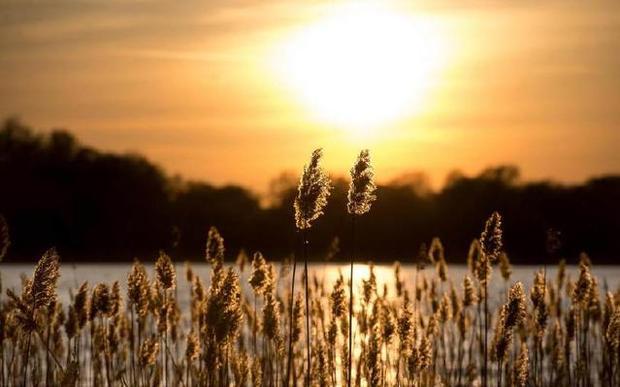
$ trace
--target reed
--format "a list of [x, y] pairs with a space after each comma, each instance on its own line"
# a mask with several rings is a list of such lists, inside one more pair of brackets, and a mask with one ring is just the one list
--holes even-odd
[[[311, 384], [312, 363], [311, 353], [312, 355], [310, 320], [310, 305], [308, 279], [309, 275], [308, 270], [308, 246], [307, 232], [311, 227], [313, 222], [321, 216], [330, 194], [330, 179], [324, 171], [320, 164], [323, 154], [322, 149], [316, 149], [313, 153], [309, 164], [304, 167], [298, 187], [298, 192], [294, 202], [295, 218], [296, 227], [301, 232], [302, 238], [302, 246], [304, 265], [304, 279], [306, 314], [306, 347], [307, 353], [306, 386]], [[291, 281], [291, 294], [294, 294], [296, 263], [296, 258], [293, 265], [293, 277]], [[291, 364], [292, 350], [292, 343], [289, 338], [289, 351], [287, 364]], [[289, 370], [290, 366], [287, 365], [287, 370], [286, 385], [288, 386], [290, 374]], [[290, 331], [288, 336], [292, 336]]]
[[[42, 274], [44, 263], [55, 262], [48, 253], [33, 274], [44, 286], [34, 286], [31, 278], [25, 278], [21, 296], [8, 289], [8, 302], [0, 305], [1, 377], [4, 385], [84, 385], [113, 386], [125, 385], [148, 386], [156, 385], [207, 386], [286, 385], [286, 374], [290, 372], [289, 386], [307, 372], [306, 346], [296, 346], [302, 334], [304, 298], [299, 291], [292, 295], [289, 288], [275, 287], [279, 277], [267, 259], [257, 252], [248, 279], [253, 291], [247, 295], [243, 294], [237, 269], [223, 265], [219, 258], [213, 259], [212, 278], [205, 287], [201, 278], [193, 272], [187, 278], [191, 301], [187, 310], [179, 310], [172, 289], [175, 284], [172, 262], [160, 254], [153, 281], [149, 281], [145, 267], [136, 261], [127, 275], [127, 294], [122, 294], [119, 282], [96, 284], [91, 290], [86, 281], [73, 291], [70, 303], [64, 307], [56, 298], [54, 291], [45, 293], [43, 288], [54, 287], [54, 269]], [[369, 276], [361, 280], [359, 308], [354, 311], [353, 322], [358, 328], [354, 342], [360, 355], [352, 359], [353, 385], [405, 386], [464, 385], [483, 383], [485, 353], [471, 350], [484, 343], [484, 335], [477, 335], [476, 306], [479, 300], [474, 280], [467, 274], [458, 288], [449, 276], [442, 282], [442, 270], [420, 274], [417, 290], [402, 274], [402, 266], [394, 266], [394, 279], [379, 278], [372, 265]], [[608, 290], [602, 300], [590, 265], [584, 258], [573, 286], [569, 274], [545, 284], [542, 270], [534, 274], [528, 302], [522, 282], [514, 282], [507, 293], [489, 294], [489, 321], [493, 322], [488, 356], [494, 366], [487, 368], [488, 383], [499, 386], [618, 385], [620, 353], [620, 292]], [[309, 316], [313, 342], [311, 385], [345, 385], [349, 378], [349, 316], [347, 284], [340, 274], [332, 285], [310, 274], [311, 287]], [[286, 339], [293, 343], [289, 369]], [[31, 319], [34, 293], [40, 301]], [[419, 293], [415, 309], [409, 294]], [[254, 297], [258, 299], [258, 313], [255, 319]], [[548, 328], [543, 328], [541, 316], [546, 316]], [[26, 364], [29, 373], [21, 374]], [[293, 310], [287, 308], [292, 298]]]
[[352, 379], [351, 369], [353, 352], [353, 307], [354, 303], [353, 286], [354, 280], [353, 273], [355, 258], [355, 222], [356, 218], [370, 211], [371, 205], [376, 199], [375, 193], [376, 187], [374, 181], [374, 172], [370, 160], [369, 150], [362, 150], [350, 171], [351, 179], [347, 197], [348, 199], [347, 210], [351, 217], [351, 251], [350, 268], [349, 291], [349, 358], [348, 362], [349, 366], [347, 382], [349, 387], [351, 387]]
[[491, 265], [497, 261], [502, 249], [502, 240], [501, 217], [498, 212], [494, 212], [486, 222], [484, 230], [480, 237], [481, 260], [479, 262], [479, 281], [483, 284], [484, 310], [484, 339], [483, 346], [484, 358], [482, 374], [484, 387], [488, 387], [488, 357], [489, 353], [488, 348], [488, 319], [489, 315], [488, 306], [488, 286], [491, 274]]
[[[117, 278], [91, 287], [86, 281], [71, 289], [65, 306], [57, 293], [61, 259], [53, 248], [43, 254], [30, 277], [23, 276], [21, 290], [6, 289], [6, 300], [0, 303], [0, 385], [5, 386], [208, 386], [342, 386], [461, 386], [468, 385], [527, 386], [620, 386], [620, 289], [612, 289], [593, 274], [591, 259], [583, 253], [574, 272], [560, 259], [556, 278], [549, 277], [546, 268], [533, 273], [527, 294], [523, 283], [511, 280], [512, 270], [503, 247], [501, 217], [495, 212], [487, 221], [479, 238], [473, 241], [467, 260], [469, 272], [456, 282], [450, 258], [437, 237], [418, 253], [414, 276], [408, 277], [406, 265], [394, 264], [393, 275], [384, 276], [385, 267], [378, 269], [370, 261], [368, 276], [361, 279], [356, 293], [353, 278], [339, 273], [333, 282], [307, 270], [308, 251], [304, 252], [304, 293], [295, 290], [295, 260], [290, 275], [287, 264], [278, 269], [258, 251], [252, 254], [251, 270], [244, 270], [246, 258], [238, 254], [236, 264], [225, 264], [225, 241], [216, 228], [208, 230], [205, 257], [212, 273], [207, 281], [186, 265], [186, 280], [178, 283], [172, 258], [162, 252], [156, 258], [151, 278], [146, 267], [136, 260], [128, 269], [126, 294]], [[329, 192], [328, 179], [320, 167], [321, 152], [315, 152], [301, 179], [296, 208], [296, 224], [307, 246], [306, 232], [324, 209]], [[349, 203], [369, 210], [374, 197], [369, 159], [363, 151], [353, 171], [367, 177], [364, 184], [352, 173], [351, 200], [364, 197], [367, 203]], [[490, 271], [497, 262], [502, 278], [494, 285]], [[422, 270], [430, 262], [435, 270]], [[301, 340], [305, 322], [305, 343]], [[354, 209], [352, 216], [364, 214]]]

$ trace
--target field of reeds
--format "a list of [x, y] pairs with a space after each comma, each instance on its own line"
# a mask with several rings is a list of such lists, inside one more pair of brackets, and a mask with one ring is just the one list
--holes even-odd
[[[589, 256], [581, 254], [577, 278], [569, 277], [561, 260], [552, 279], [543, 265], [535, 275], [529, 290], [521, 282], [511, 282], [511, 266], [502, 244], [502, 218], [497, 212], [481, 223], [481, 235], [474, 235], [467, 259], [468, 273], [458, 284], [452, 280], [440, 240], [436, 238], [415, 254], [416, 275], [405, 277], [396, 262], [393, 280], [380, 286], [371, 263], [368, 277], [354, 278], [355, 250], [352, 246], [350, 272], [340, 273], [335, 283], [326, 285], [322, 277], [306, 275], [311, 245], [307, 231], [321, 214], [329, 196], [329, 179], [320, 167], [321, 151], [316, 151], [303, 171], [295, 204], [295, 222], [303, 242], [302, 253], [278, 270], [257, 251], [250, 259], [241, 253], [235, 264], [225, 265], [224, 240], [215, 227], [208, 231], [204, 256], [212, 271], [208, 281], [195, 274], [188, 263], [184, 275], [178, 275], [170, 256], [161, 251], [150, 279], [142, 263], [135, 261], [125, 277], [110, 283], [84, 283], [71, 291], [68, 304], [63, 306], [57, 294], [57, 281], [61, 274], [60, 259], [54, 248], [45, 252], [29, 277], [22, 277], [22, 289], [5, 289], [0, 300], [0, 386], [8, 386], [378, 386], [619, 386], [620, 378], [620, 292], [604, 289], [592, 272]], [[368, 151], [362, 151], [352, 170], [348, 208], [354, 238], [357, 218], [368, 212], [375, 199], [373, 177]], [[181, 310], [178, 284], [181, 280], [189, 282], [189, 306]], [[0, 224], [0, 258], [5, 254], [10, 240], [4, 220]], [[498, 294], [489, 294], [491, 281], [499, 281], [505, 290]], [[553, 234], [549, 235], [549, 251], [557, 249]], [[247, 278], [251, 293], [244, 292], [241, 278]]]

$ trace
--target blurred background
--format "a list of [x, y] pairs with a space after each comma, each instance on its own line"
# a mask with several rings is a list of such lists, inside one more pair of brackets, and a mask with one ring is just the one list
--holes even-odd
[[574, 262], [579, 251], [588, 251], [596, 263], [618, 263], [620, 215], [620, 4], [616, 1], [480, 2], [440, 1], [312, 1], [301, 4], [278, 0], [101, 2], [0, 0], [0, 212], [7, 218], [13, 243], [6, 261], [35, 260], [45, 248], [56, 245], [64, 260], [151, 260], [161, 248], [181, 259], [200, 259], [209, 225], [221, 228], [232, 259], [240, 249], [261, 250], [275, 260], [287, 256], [298, 246], [292, 216], [292, 200], [300, 171], [314, 148], [325, 148], [325, 165], [335, 182], [326, 214], [311, 229], [314, 259], [345, 259], [351, 227], [345, 209], [348, 170], [360, 149], [369, 147], [379, 186], [378, 199], [371, 212], [361, 220], [360, 255], [376, 260], [413, 259], [421, 244], [438, 235], [445, 244], [448, 260], [463, 262], [470, 241], [478, 236], [488, 215], [496, 209], [505, 216], [506, 250], [516, 264], [558, 259], [547, 255], [545, 241], [548, 228], [561, 232], [562, 254]]
[[[297, 175], [284, 173], [270, 181], [268, 194], [260, 196], [250, 189], [237, 185], [218, 186], [166, 175], [159, 166], [139, 155], [106, 153], [80, 144], [70, 132], [59, 130], [40, 135], [15, 119], [4, 121], [0, 134], [0, 212], [6, 216], [11, 230], [12, 244], [8, 261], [34, 259], [49, 246], [56, 246], [65, 260], [89, 261], [128, 260], [138, 257], [145, 260], [155, 259], [158, 249], [164, 249], [179, 259], [202, 259], [208, 227], [215, 224], [225, 237], [229, 257], [234, 258], [240, 249], [260, 250], [275, 260], [288, 256], [299, 244], [294, 226], [292, 205], [298, 180]], [[445, 245], [448, 260], [464, 263], [469, 244], [482, 230], [485, 220], [494, 209], [503, 213], [506, 249], [515, 263], [537, 263], [558, 258], [548, 256], [546, 246], [547, 230], [552, 229], [561, 232], [562, 256], [575, 258], [580, 251], [587, 251], [597, 263], [616, 263], [620, 244], [617, 234], [620, 227], [620, 176], [600, 176], [575, 185], [543, 181], [523, 181], [516, 166], [504, 165], [485, 169], [473, 175], [453, 171], [441, 189], [433, 190], [425, 173], [411, 172], [379, 185], [376, 202], [369, 214], [360, 218], [358, 249], [363, 259], [413, 261], [422, 243], [429, 243], [432, 237], [440, 236]], [[350, 238], [350, 220], [346, 210], [347, 179], [334, 175], [333, 190], [326, 211], [311, 230], [314, 259], [345, 259]]]

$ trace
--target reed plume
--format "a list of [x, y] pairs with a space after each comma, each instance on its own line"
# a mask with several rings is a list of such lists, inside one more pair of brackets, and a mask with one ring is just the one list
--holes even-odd
[[508, 355], [508, 351], [511, 345], [513, 336], [513, 329], [518, 326], [523, 326], [527, 316], [525, 293], [522, 282], [517, 282], [511, 288], [509, 293], [508, 302], [501, 307], [494, 334], [493, 343], [494, 350], [492, 354], [495, 360], [498, 364], [498, 387], [500, 387], [502, 382], [503, 369], [502, 367]]
[[573, 303], [583, 306], [587, 306], [589, 304], [593, 285], [593, 281], [592, 276], [590, 272], [590, 266], [585, 262], [581, 262], [579, 267], [580, 273], [579, 277], [572, 294], [572, 299]]
[[263, 256], [260, 252], [256, 252], [253, 256], [252, 263], [252, 270], [251, 275], [249, 279], [249, 283], [253, 289], [256, 294], [263, 294], [269, 279], [268, 267], [266, 262]]
[[375, 191], [376, 187], [374, 180], [374, 171], [372, 167], [368, 150], [362, 150], [359, 155], [350, 172], [351, 180], [349, 187], [347, 199], [348, 199], [347, 206], [348, 213], [354, 215], [362, 215], [366, 213], [370, 210], [372, 204], [376, 199]]
[[311, 228], [312, 222], [323, 214], [323, 210], [327, 203], [327, 200], [330, 194], [330, 181], [320, 164], [323, 154], [322, 149], [316, 149], [313, 153], [309, 164], [305, 166], [298, 186], [298, 192], [294, 202], [295, 217], [296, 225], [299, 230], [305, 230]]
[[104, 283], [98, 283], [93, 290], [91, 301], [91, 315], [93, 318], [98, 316], [102, 316], [106, 317], [110, 315], [111, 309], [111, 298], [110, 289], [108, 285]]
[[169, 298], [168, 291], [176, 288], [176, 272], [171, 259], [165, 252], [160, 251], [159, 256], [155, 264], [155, 268], [157, 283], [161, 287], [163, 294], [163, 301], [160, 308], [158, 330], [161, 335], [163, 332], [164, 348], [162, 352], [163, 359], [163, 373], [164, 385], [167, 386], [168, 378], [168, 354], [169, 350], [168, 345], [168, 333], [171, 304]]
[[57, 281], [60, 275], [59, 270], [59, 256], [54, 249], [49, 249], [43, 255], [35, 267], [32, 278], [24, 281], [21, 297], [17, 297], [12, 291], [7, 291], [10, 300], [15, 304], [16, 310], [15, 318], [27, 335], [27, 341], [25, 355], [22, 372], [23, 376], [23, 386], [25, 387], [27, 378], [28, 366], [30, 358], [30, 351], [32, 343], [32, 333], [35, 332], [40, 335], [37, 329], [37, 324], [36, 313], [50, 307], [50, 305], [55, 305]]
[[[137, 377], [136, 366], [137, 351], [141, 348], [142, 342], [142, 323], [148, 311], [150, 290], [146, 270], [144, 266], [136, 259], [127, 278], [127, 298], [131, 316], [130, 323], [130, 353], [131, 373], [130, 380], [135, 382]], [[135, 332], [135, 327], [137, 324], [137, 338]], [[133, 316], [137, 313], [137, 317]]]
[[480, 249], [481, 253], [479, 262], [477, 263], [478, 279], [483, 284], [484, 290], [484, 344], [483, 342], [484, 360], [482, 373], [483, 379], [483, 386], [487, 387], [488, 383], [488, 347], [487, 343], [488, 337], [488, 283], [490, 279], [491, 271], [491, 264], [497, 261], [502, 250], [503, 243], [502, 240], [501, 217], [498, 212], [494, 212], [486, 222], [484, 229], [480, 237]]
[[279, 306], [277, 301], [272, 293], [267, 293], [265, 296], [265, 303], [263, 309], [263, 317], [262, 326], [263, 332], [267, 338], [271, 340], [279, 345], [281, 340], [280, 331], [279, 333], [280, 317]]
[[90, 300], [88, 296], [88, 282], [86, 281], [80, 285], [73, 302], [73, 308], [77, 315], [78, 326], [80, 330], [85, 326], [89, 319], [90, 309]]
[[158, 259], [156, 260], [155, 267], [156, 277], [159, 284], [164, 290], [174, 289], [176, 286], [176, 272], [174, 266], [170, 257], [164, 251], [160, 251]]
[[472, 305], [477, 302], [477, 295], [476, 295], [473, 282], [470, 277], [466, 275], [463, 281], [463, 306], [467, 307]]
[[[502, 363], [505, 359], [512, 340], [513, 333], [509, 322], [508, 321], [508, 307], [504, 304], [500, 310], [494, 334], [493, 343], [493, 350], [492, 355], [498, 363], [498, 375], [502, 375]], [[501, 386], [501, 379], [499, 379], [498, 386]]]
[[481, 251], [479, 239], [474, 239], [470, 244], [468, 251], [467, 257], [466, 262], [467, 260], [467, 266], [472, 276], [478, 278], [477, 271], [477, 265], [480, 260]]
[[141, 347], [140, 354], [140, 365], [144, 367], [151, 366], [155, 364], [159, 353], [159, 341], [155, 336], [151, 336], [145, 340]]
[[614, 375], [618, 372], [617, 369], [620, 365], [620, 307], [616, 307], [610, 317], [605, 334], [605, 339], [606, 345], [609, 351], [607, 356], [609, 357], [608, 364], [608, 371], [610, 386], [613, 382]]
[[27, 296], [32, 305], [33, 311], [49, 306], [51, 302], [56, 301], [56, 289], [58, 278], [60, 277], [59, 268], [59, 257], [54, 248], [46, 251], [38, 262], [34, 271], [30, 290]]
[[188, 363], [197, 360], [200, 355], [200, 342], [198, 336], [195, 332], [190, 332], [187, 337], [187, 341], [185, 355], [188, 361]]
[[349, 294], [349, 349], [349, 359], [348, 386], [351, 387], [352, 379], [351, 375], [353, 347], [353, 326], [352, 322], [353, 314], [353, 267], [355, 259], [355, 218], [369, 212], [372, 204], [376, 199], [376, 186], [374, 182], [374, 171], [371, 164], [369, 151], [366, 149], [360, 152], [356, 161], [350, 171], [351, 178], [347, 198], [347, 211], [351, 215], [352, 223], [352, 243], [350, 267]]
[[344, 286], [344, 279], [341, 273], [337, 279], [332, 292], [330, 296], [330, 302], [332, 311], [332, 315], [334, 319], [338, 319], [343, 316], [346, 311], [346, 296]]
[[240, 328], [243, 316], [240, 303], [241, 299], [241, 293], [238, 275], [231, 267], [227, 272], [220, 286], [216, 287], [211, 287], [210, 293], [207, 299], [206, 310], [206, 317], [209, 329], [217, 342], [227, 344], [236, 336]]
[[205, 258], [207, 262], [212, 266], [214, 274], [214, 281], [219, 281], [222, 271], [225, 251], [224, 244], [224, 239], [220, 234], [217, 228], [212, 226], [208, 232], [205, 253]]
[[502, 220], [500, 215], [498, 212], [494, 212], [486, 222], [484, 230], [481, 235], [480, 240], [480, 245], [483, 255], [485, 256], [493, 263], [497, 261], [502, 251], [503, 242], [502, 241]]
[[[176, 297], [176, 274], [171, 258], [161, 253], [156, 263], [153, 278], [149, 281], [145, 267], [136, 261], [127, 276], [126, 302], [121, 294], [121, 284], [113, 279], [90, 288], [88, 283], [75, 284], [64, 307], [55, 289], [60, 274], [57, 254], [51, 250], [42, 257], [31, 278], [23, 275], [21, 293], [7, 289], [8, 299], [0, 303], [0, 385], [53, 385], [140, 386], [163, 385], [196, 386], [299, 385], [302, 377], [314, 386], [323, 385], [430, 386], [437, 385], [454, 386], [492, 384], [500, 386], [616, 386], [620, 377], [620, 290], [595, 276], [590, 259], [584, 253], [580, 258], [578, 276], [572, 279], [563, 261], [558, 264], [558, 277], [548, 280], [544, 269], [535, 273], [528, 303], [523, 282], [511, 282], [506, 272], [507, 257], [501, 247], [501, 222], [492, 215], [478, 241], [473, 241], [468, 258], [469, 271], [459, 284], [440, 266], [447, 261], [438, 238], [433, 241], [429, 250], [422, 249], [420, 263], [434, 262], [436, 270], [419, 273], [420, 267], [394, 265], [393, 275], [385, 275], [386, 268], [368, 264], [369, 276], [361, 281], [358, 294], [359, 306], [352, 310], [345, 276], [315, 273], [311, 279], [306, 276], [306, 331], [315, 352], [306, 357], [306, 347], [297, 344], [302, 335], [304, 301], [301, 292], [292, 293], [282, 280], [288, 277], [286, 262], [277, 270], [258, 252], [252, 255], [251, 269], [244, 272], [240, 263], [224, 267], [224, 243], [216, 229], [211, 229], [206, 255], [214, 273], [206, 282], [187, 265], [186, 275], [189, 291], [185, 299]], [[492, 291], [491, 272], [493, 262], [498, 262], [506, 292]], [[486, 349], [483, 319], [491, 321], [491, 347]], [[408, 281], [409, 270], [415, 270], [415, 279]], [[492, 362], [489, 368], [485, 365], [487, 355]], [[351, 326], [356, 325], [356, 335], [351, 335]], [[354, 350], [358, 359], [349, 361]], [[261, 304], [256, 317], [257, 298]], [[285, 357], [287, 338], [290, 349]], [[310, 368], [305, 360], [312, 359]]]
[[527, 317], [526, 300], [524, 287], [521, 282], [517, 282], [510, 289], [506, 312], [505, 327], [509, 329], [523, 325]]
[[127, 280], [127, 287], [128, 291], [127, 294], [130, 306], [137, 312], [139, 316], [144, 317], [148, 311], [149, 297], [149, 285], [147, 273], [145, 268], [139, 261], [135, 261]]
[[[331, 186], [330, 179], [324, 171], [320, 163], [323, 154], [322, 149], [316, 149], [313, 153], [309, 164], [305, 165], [299, 182], [297, 195], [294, 201], [295, 221], [297, 229], [301, 231], [303, 248], [306, 309], [307, 368], [306, 373], [306, 385], [310, 386], [312, 369], [311, 362], [311, 343], [309, 293], [308, 283], [307, 248], [308, 241], [306, 231], [311, 228], [313, 222], [321, 216], [326, 205], [330, 192]], [[289, 350], [287, 364], [286, 385], [288, 385], [290, 378], [290, 371], [292, 356], [292, 342], [289, 337]], [[296, 256], [293, 263], [293, 271], [291, 283], [291, 294], [295, 294]], [[293, 308], [291, 299], [290, 311]], [[288, 336], [291, 337], [291, 331]]]
[[545, 270], [541, 270], [536, 272], [533, 285], [530, 294], [530, 298], [532, 302], [533, 306], [535, 334], [534, 335], [534, 355], [535, 371], [532, 377], [536, 380], [542, 378], [542, 373], [544, 352], [542, 347], [543, 339], [547, 324], [548, 314], [548, 307], [546, 303], [547, 288]]
[[264, 294], [269, 278], [269, 274], [267, 264], [263, 256], [260, 252], [255, 252], [252, 261], [252, 271], [249, 279], [249, 283], [254, 291], [254, 308], [252, 333], [254, 354], [255, 356], [257, 353], [257, 345], [256, 341], [257, 327], [257, 296]]
[[111, 287], [110, 300], [110, 315], [113, 317], [117, 317], [120, 315], [122, 306], [122, 300], [120, 292], [120, 285], [118, 281], [115, 281]]

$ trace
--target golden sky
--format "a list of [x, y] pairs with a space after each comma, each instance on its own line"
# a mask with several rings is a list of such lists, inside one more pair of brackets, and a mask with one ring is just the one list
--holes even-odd
[[487, 166], [503, 163], [519, 164], [526, 178], [549, 178], [572, 183], [593, 175], [620, 172], [620, 2], [450, 1], [446, 0], [348, 3], [333, 1], [61, 1], [0, 1], [0, 116], [19, 115], [26, 123], [41, 129], [60, 127], [72, 130], [83, 142], [107, 150], [140, 152], [162, 165], [167, 172], [220, 184], [239, 183], [264, 192], [268, 181], [283, 170], [299, 170], [315, 147], [325, 148], [325, 164], [333, 175], [345, 174], [360, 148], [370, 148], [379, 180], [386, 181], [412, 170], [425, 170], [438, 187], [452, 168], [472, 174]]

